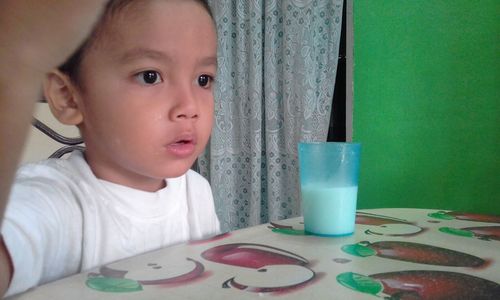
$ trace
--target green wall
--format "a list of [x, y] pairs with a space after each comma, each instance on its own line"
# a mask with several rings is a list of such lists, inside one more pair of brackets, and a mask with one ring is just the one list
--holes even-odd
[[436, 208], [500, 214], [500, 40], [500, 0], [353, 0], [354, 38], [354, 68], [353, 139], [363, 144], [362, 164], [359, 191], [358, 208], [387, 207], [409, 207]]

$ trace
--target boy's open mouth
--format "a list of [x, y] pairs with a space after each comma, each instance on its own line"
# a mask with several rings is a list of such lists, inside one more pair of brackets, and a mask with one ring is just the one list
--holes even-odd
[[174, 145], [177, 144], [188, 144], [192, 143], [192, 140], [181, 140], [176, 142], [175, 141]]
[[167, 148], [169, 152], [175, 156], [182, 158], [187, 157], [193, 154], [195, 150], [196, 142], [195, 138], [191, 135], [186, 135], [184, 136], [180, 136], [173, 142], [167, 145], [166, 149]]
[[195, 141], [194, 137], [190, 135], [185, 135], [187, 136], [182, 136], [177, 138], [172, 144], [175, 145], [195, 144], [196, 144]]

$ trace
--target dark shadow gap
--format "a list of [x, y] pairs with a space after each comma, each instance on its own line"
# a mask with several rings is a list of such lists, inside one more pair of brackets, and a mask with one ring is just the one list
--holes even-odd
[[343, 2], [342, 21], [338, 63], [335, 84], [334, 93], [332, 103], [332, 111], [330, 119], [327, 141], [344, 142], [346, 141], [346, 1], [344, 0]]

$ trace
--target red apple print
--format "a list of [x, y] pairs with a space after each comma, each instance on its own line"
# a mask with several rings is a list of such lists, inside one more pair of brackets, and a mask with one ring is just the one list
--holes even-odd
[[141, 261], [130, 261], [125, 264], [121, 262], [114, 263], [100, 268], [98, 273], [91, 273], [86, 283], [88, 287], [98, 291], [119, 293], [139, 291], [143, 289], [143, 285], [172, 285], [185, 284], [201, 277], [204, 272], [204, 266], [199, 262], [188, 257], [186, 260], [170, 261], [145, 263]]
[[429, 245], [410, 242], [396, 241], [381, 241], [372, 243], [365, 241], [357, 244], [343, 246], [342, 250], [347, 253], [354, 255], [363, 257], [375, 255], [379, 257], [416, 263], [425, 264], [446, 266], [459, 267], [481, 267], [487, 262], [480, 258], [464, 253], [444, 248]]
[[494, 223], [500, 223], [500, 216], [493, 215], [477, 214], [470, 213], [454, 212], [449, 213], [449, 214], [460, 220], [465, 220], [481, 222]]
[[288, 251], [266, 245], [247, 243], [230, 244], [220, 245], [207, 250], [200, 255], [205, 259], [217, 263], [233, 266], [235, 266], [234, 271], [235, 276], [224, 282], [223, 287], [227, 288], [231, 287], [242, 290], [261, 293], [266, 292], [287, 292], [303, 286], [312, 281], [315, 277], [314, 271], [307, 267], [309, 262], [304, 258]]
[[373, 225], [394, 224], [414, 224], [406, 220], [375, 214], [364, 212], [359, 212], [359, 210], [356, 214], [356, 224]]
[[357, 291], [374, 295], [380, 297], [389, 296], [389, 299], [420, 299], [424, 300], [447, 299], [489, 299], [496, 300], [500, 294], [500, 285], [492, 281], [477, 277], [461, 273], [443, 271], [421, 270], [410, 270], [408, 271], [401, 271], [375, 274], [367, 276], [350, 272], [339, 274], [336, 279], [340, 284]]
[[118, 269], [121, 266], [117, 263], [107, 266], [100, 267], [100, 274], [105, 277], [120, 278], [126, 278], [135, 280], [144, 285], [148, 285], [171, 284], [189, 281], [198, 277], [203, 273], [204, 267], [201, 263], [188, 257], [185, 262], [181, 261], [176, 263], [171, 263], [167, 265], [163, 265], [158, 263], [148, 263], [143, 265], [142, 269], [134, 267], [134, 271], [125, 271]]
[[237, 243], [233, 244], [226, 244], [217, 246], [205, 251], [201, 255], [203, 258], [214, 262], [231, 265], [256, 269], [271, 265], [307, 265], [308, 261], [304, 258], [290, 252], [277, 248], [272, 247], [265, 245], [246, 243]]
[[481, 222], [492, 223], [500, 223], [500, 216], [495, 215], [477, 214], [473, 213], [469, 213], [450, 211], [440, 211], [428, 214], [428, 216], [438, 219], [447, 220], [456, 219], [461, 220]]
[[500, 226], [480, 226], [478, 227], [470, 227], [462, 228], [458, 229], [449, 227], [443, 227], [439, 228], [439, 231], [444, 233], [451, 234], [459, 236], [468, 237], [474, 237], [479, 239], [488, 241], [491, 240], [495, 240], [500, 241]]
[[384, 286], [384, 293], [391, 295], [417, 295], [422, 299], [497, 299], [500, 294], [500, 285], [494, 282], [477, 277], [460, 273], [441, 271], [403, 271], [387, 273], [375, 274], [370, 277], [380, 280]]
[[362, 212], [356, 212], [356, 224], [361, 225], [371, 225], [365, 232], [366, 234], [371, 235], [401, 236], [406, 235], [415, 235], [421, 233], [424, 229], [409, 221], [385, 216]]
[[290, 225], [284, 225], [274, 222], [270, 222], [270, 226], [267, 227], [273, 231], [273, 232], [290, 235], [307, 235], [307, 234], [304, 229], [303, 222], [302, 222], [295, 227]]
[[480, 239], [491, 240], [495, 240], [500, 241], [500, 226], [484, 226], [480, 227], [470, 227], [462, 228], [462, 230], [468, 231], [473, 233], [476, 237]]
[[236, 275], [223, 283], [223, 288], [230, 288], [230, 287], [249, 292], [262, 293], [286, 293], [302, 287], [311, 282], [315, 277], [315, 272], [306, 267], [298, 265], [271, 265], [256, 270], [250, 269], [239, 269], [234, 271]]

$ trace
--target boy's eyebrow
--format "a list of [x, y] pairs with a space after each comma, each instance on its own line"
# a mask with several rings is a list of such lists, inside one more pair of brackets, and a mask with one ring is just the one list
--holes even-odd
[[199, 62], [200, 65], [205, 66], [213, 66], [211, 65], [217, 66], [217, 57], [215, 57], [209, 56], [211, 57], [206, 57], [201, 59]]
[[[123, 53], [118, 59], [120, 61], [125, 63], [132, 60], [144, 58], [149, 58], [159, 60], [172, 61], [172, 58], [160, 51], [148, 48], [138, 47], [139, 48], [134, 48]], [[217, 57], [214, 56], [204, 57], [204, 58], [200, 59], [198, 63], [203, 66], [217, 65]]]
[[171, 60], [167, 55], [160, 51], [155, 50], [150, 48], [138, 47], [139, 48], [134, 48], [125, 52], [118, 58], [120, 62], [125, 62], [125, 63], [132, 60], [143, 58], [147, 58], [165, 60]]

